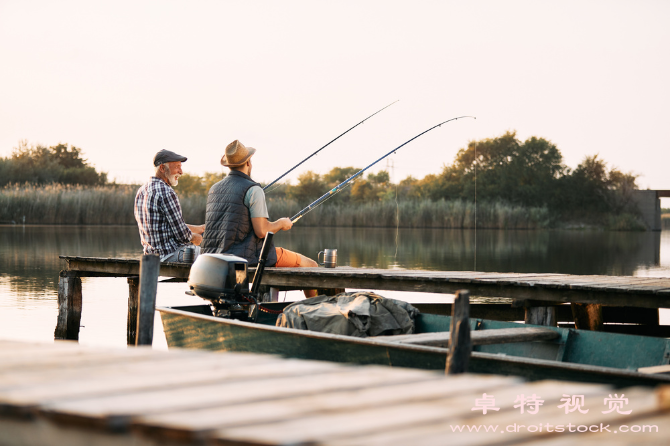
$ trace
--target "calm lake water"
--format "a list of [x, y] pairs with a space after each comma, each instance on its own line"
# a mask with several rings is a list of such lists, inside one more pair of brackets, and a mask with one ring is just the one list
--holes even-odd
[[[670, 277], [670, 231], [658, 233], [639, 233], [588, 231], [525, 231], [479, 230], [438, 230], [319, 228], [302, 227], [298, 224], [291, 231], [275, 235], [276, 244], [315, 258], [318, 251], [327, 248], [338, 248], [338, 265], [395, 269], [415, 269], [436, 270], [621, 275]], [[0, 226], [0, 339], [52, 341], [56, 322], [58, 274], [64, 265], [59, 255], [138, 258], [142, 253], [137, 229], [133, 226]], [[128, 287], [124, 278], [82, 278], [83, 304], [80, 337], [80, 344], [125, 347]], [[202, 303], [201, 298], [185, 296], [186, 285], [182, 283], [158, 283], [158, 306]], [[387, 297], [404, 298], [409, 301], [447, 301], [444, 295], [416, 294], [412, 296], [383, 292]], [[156, 317], [154, 348], [166, 348], [160, 318]], [[662, 323], [670, 324], [668, 310], [662, 310]], [[282, 292], [280, 299], [292, 300], [301, 294], [285, 296]]]

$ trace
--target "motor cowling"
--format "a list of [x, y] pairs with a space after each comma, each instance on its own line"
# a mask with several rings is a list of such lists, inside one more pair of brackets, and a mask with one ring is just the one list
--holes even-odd
[[200, 254], [191, 267], [187, 285], [197, 296], [214, 301], [219, 301], [222, 297], [226, 300], [242, 301], [241, 293], [249, 293], [249, 283], [247, 277], [247, 260], [236, 256], [225, 254]]

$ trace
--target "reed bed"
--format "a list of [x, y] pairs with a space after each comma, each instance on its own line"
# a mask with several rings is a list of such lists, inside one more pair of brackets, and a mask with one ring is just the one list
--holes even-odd
[[[329, 203], [315, 209], [301, 219], [301, 224], [313, 226], [366, 227], [440, 228], [462, 228], [469, 229], [476, 228], [505, 229], [537, 229], [549, 227], [550, 221], [548, 208], [527, 208], [499, 202], [478, 204], [475, 211], [475, 203], [458, 200], [441, 200], [437, 201], [421, 200], [419, 201], [388, 201], [365, 204], [343, 204]], [[296, 214], [302, 209], [296, 202], [289, 200], [274, 200], [268, 202], [268, 209], [272, 217], [279, 216], [291, 216]]]
[[[536, 229], [548, 227], [550, 219], [547, 208], [527, 208], [497, 202], [478, 204], [476, 211], [473, 203], [459, 200], [443, 200], [437, 201], [422, 200], [397, 202], [393, 201], [358, 204], [344, 204], [330, 202], [318, 207], [301, 219], [301, 224], [310, 226], [374, 227], [433, 228], [474, 228], [476, 223], [478, 228]], [[134, 225], [133, 204], [138, 185], [125, 185], [92, 187], [53, 185], [42, 186], [22, 185], [13, 185], [0, 189], [0, 223], [30, 224], [95, 225]], [[190, 195], [180, 198], [184, 217], [187, 222], [195, 224], [203, 223], [205, 218], [206, 197], [201, 195]], [[268, 207], [272, 219], [295, 215], [303, 207], [293, 200], [269, 200]]]
[[670, 230], [670, 214], [667, 213], [662, 215], [662, 220], [661, 218], [662, 225], [662, 229], [665, 230]]
[[93, 225], [108, 224], [134, 224], [133, 205], [136, 188], [128, 186], [104, 187], [67, 186], [55, 184], [43, 186], [21, 185], [11, 185], [0, 189], [0, 222], [5, 223], [48, 224], [88, 224]]

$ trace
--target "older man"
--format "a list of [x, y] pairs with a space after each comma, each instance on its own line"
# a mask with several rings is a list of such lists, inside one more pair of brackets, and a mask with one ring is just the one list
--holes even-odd
[[160, 254], [161, 261], [174, 262], [184, 262], [184, 251], [188, 248], [194, 248], [194, 259], [199, 254], [205, 225], [188, 225], [184, 221], [179, 200], [172, 187], [177, 186], [179, 178], [182, 174], [181, 165], [187, 158], [167, 150], [160, 150], [154, 157], [155, 176], [140, 188], [136, 194], [134, 213], [139, 229], [144, 254]]
[[[202, 247], [204, 253], [226, 253], [236, 255], [247, 260], [250, 265], [257, 265], [265, 237], [268, 232], [287, 231], [293, 226], [290, 218], [281, 218], [275, 221], [270, 221], [263, 190], [251, 177], [252, 163], [251, 158], [257, 149], [245, 146], [236, 139], [226, 147], [224, 155], [220, 161], [223, 166], [230, 168], [230, 174], [211, 188], [208, 194], [206, 210], [206, 227]], [[318, 267], [317, 263], [304, 255], [281, 248], [272, 246], [265, 266], [288, 267]], [[316, 290], [305, 290], [305, 297], [312, 297], [316, 295]]]

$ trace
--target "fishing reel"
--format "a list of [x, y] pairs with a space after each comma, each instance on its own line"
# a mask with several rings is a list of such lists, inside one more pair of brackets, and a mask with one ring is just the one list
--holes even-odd
[[[257, 306], [259, 288], [273, 233], [268, 233], [264, 242], [258, 266], [254, 276], [252, 289], [250, 291], [247, 272], [248, 262], [244, 259], [230, 254], [200, 254], [192, 265], [187, 283], [192, 293], [211, 302], [213, 316], [246, 321], [250, 319], [250, 315]], [[254, 319], [258, 316], [256, 310]]]

